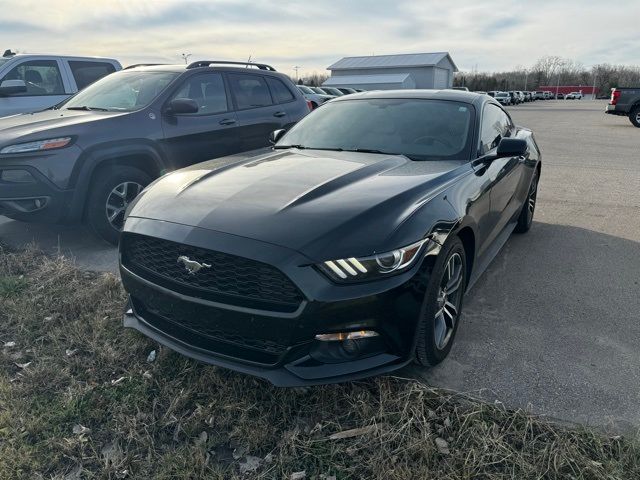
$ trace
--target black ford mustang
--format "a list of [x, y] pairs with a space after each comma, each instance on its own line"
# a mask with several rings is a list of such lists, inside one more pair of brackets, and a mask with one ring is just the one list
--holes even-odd
[[458, 326], [464, 295], [513, 232], [525, 232], [531, 227], [542, 157], [530, 130], [515, 126], [507, 113], [492, 97], [459, 91], [376, 91], [351, 95], [326, 103], [287, 132], [273, 132], [274, 149], [260, 156], [231, 156], [204, 163], [166, 175], [147, 188], [130, 207], [120, 244], [121, 274], [129, 299], [124, 323], [177, 351], [199, 360], [263, 377], [278, 385], [288, 386], [342, 381], [392, 371], [414, 360], [424, 365], [436, 365], [448, 355]]

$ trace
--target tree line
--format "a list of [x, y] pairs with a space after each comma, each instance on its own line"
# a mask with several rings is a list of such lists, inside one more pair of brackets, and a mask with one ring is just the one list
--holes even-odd
[[578, 62], [557, 56], [547, 56], [540, 58], [530, 69], [520, 66], [511, 71], [490, 73], [486, 72], [458, 72], [454, 78], [454, 86], [466, 86], [470, 91], [515, 90], [533, 91], [542, 86], [568, 85], [583, 86], [594, 86], [598, 89], [600, 97], [608, 97], [612, 87], [635, 87], [640, 86], [640, 66], [634, 66], [603, 64], [598, 64], [588, 68]]

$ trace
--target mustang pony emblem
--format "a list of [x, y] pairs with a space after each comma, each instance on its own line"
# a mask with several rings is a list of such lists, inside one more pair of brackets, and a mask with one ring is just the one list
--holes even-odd
[[200, 263], [194, 260], [189, 259], [189, 257], [185, 256], [179, 256], [177, 260], [178, 264], [182, 263], [190, 275], [194, 275], [199, 271], [204, 268], [211, 268], [211, 265], [204, 263]]

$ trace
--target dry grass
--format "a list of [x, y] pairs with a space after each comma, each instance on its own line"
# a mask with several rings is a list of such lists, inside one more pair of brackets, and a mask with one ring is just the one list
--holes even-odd
[[[154, 363], [147, 363], [147, 356], [157, 345], [120, 325], [124, 294], [115, 276], [80, 272], [63, 259], [50, 259], [34, 251], [15, 253], [0, 249], [0, 479], [67, 478], [290, 478], [292, 473], [306, 470], [306, 479], [335, 476], [339, 479], [373, 478], [394, 479], [424, 478], [463, 479], [640, 479], [640, 444], [637, 439], [605, 437], [595, 431], [558, 426], [520, 411], [510, 411], [432, 389], [416, 382], [389, 377], [335, 386], [291, 390], [274, 388], [259, 380], [199, 364], [162, 349]], [[255, 471], [240, 473], [249, 456], [260, 465]], [[361, 427], [350, 438], [330, 439], [333, 434]]]

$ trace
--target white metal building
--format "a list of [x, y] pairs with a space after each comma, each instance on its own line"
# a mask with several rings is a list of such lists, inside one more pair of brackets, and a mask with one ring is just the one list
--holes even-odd
[[406, 89], [434, 89], [450, 88], [453, 83], [453, 75], [458, 69], [448, 52], [427, 53], [350, 57], [346, 57], [326, 68], [331, 71], [331, 77], [325, 81], [322, 85], [336, 87], [346, 87], [371, 90]]

